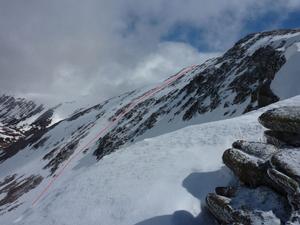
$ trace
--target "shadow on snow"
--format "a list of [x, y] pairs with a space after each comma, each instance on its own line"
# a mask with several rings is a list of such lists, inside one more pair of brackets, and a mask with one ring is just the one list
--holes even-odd
[[136, 225], [213, 225], [217, 224], [208, 211], [205, 207], [205, 197], [209, 192], [213, 192], [216, 186], [226, 186], [232, 180], [232, 176], [230, 171], [226, 167], [222, 167], [222, 168], [216, 171], [209, 172], [193, 173], [189, 175], [183, 180], [182, 185], [186, 190], [200, 201], [199, 204], [201, 204], [201, 211], [197, 217], [195, 217], [189, 212], [184, 210], [180, 210], [176, 211], [171, 215], [165, 215], [153, 217], [135, 224]]

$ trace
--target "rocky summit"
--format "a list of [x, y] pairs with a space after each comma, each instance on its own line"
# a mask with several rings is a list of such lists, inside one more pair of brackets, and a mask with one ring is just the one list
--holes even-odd
[[[300, 125], [299, 123], [300, 107], [289, 107], [276, 108], [265, 112], [259, 118], [259, 122], [268, 129], [267, 134], [267, 143], [257, 142], [238, 141], [233, 143], [232, 147], [224, 152], [223, 157], [223, 162], [230, 168], [240, 181], [235, 186], [225, 188], [232, 190], [230, 194], [221, 190], [226, 189], [220, 187], [216, 189], [216, 193], [209, 194], [206, 199], [208, 208], [219, 222], [226, 224], [243, 224], [247, 225], [270, 224], [280, 224], [295, 225], [300, 224], [300, 191], [299, 187], [300, 183], [300, 149], [293, 146], [295, 142], [288, 139], [284, 139], [279, 135], [270, 139], [270, 132], [281, 132], [286, 137], [290, 136], [294, 137], [300, 134]], [[279, 142], [272, 140], [280, 138]], [[273, 143], [282, 143], [278, 146]]]

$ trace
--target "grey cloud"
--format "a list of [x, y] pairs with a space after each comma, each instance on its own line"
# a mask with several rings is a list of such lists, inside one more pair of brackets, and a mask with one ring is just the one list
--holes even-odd
[[[12, 0], [0, 2], [0, 91], [29, 96], [47, 96], [56, 100], [71, 99], [81, 95], [88, 95], [95, 96], [99, 99], [103, 99], [119, 93], [145, 85], [152, 84], [166, 77], [182, 67], [190, 64], [199, 63], [221, 51], [227, 48], [237, 39], [245, 21], [269, 11], [280, 11], [283, 17], [290, 11], [297, 9], [300, 5], [299, 1], [293, 0], [286, 1], [256, 0], [232, 0], [228, 1], [218, 0], [205, 1], [193, 0], [155, 0], [149, 1], [127, 0], [112, 0], [108, 1], [90, 0], [83, 1], [75, 0], [31, 0], [23, 1]], [[161, 42], [161, 37], [168, 33], [177, 23], [186, 23], [203, 31], [202, 41], [212, 49], [212, 53], [202, 53], [188, 44], [169, 42]]]

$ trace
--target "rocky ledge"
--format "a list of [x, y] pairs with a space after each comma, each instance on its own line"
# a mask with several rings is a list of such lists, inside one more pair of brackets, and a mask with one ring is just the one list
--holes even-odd
[[277, 224], [296, 225], [300, 224], [300, 138], [300, 107], [283, 107], [270, 110], [262, 114], [259, 118], [259, 122], [265, 127], [269, 129], [264, 132], [266, 143], [259, 142], [237, 141], [232, 144], [232, 148], [225, 151], [223, 155], [223, 161], [227, 167], [231, 169], [238, 179], [240, 181], [231, 187], [217, 187], [214, 193], [207, 194], [206, 202], [209, 210], [221, 224], [229, 224], [258, 225], [266, 224], [275, 225]]

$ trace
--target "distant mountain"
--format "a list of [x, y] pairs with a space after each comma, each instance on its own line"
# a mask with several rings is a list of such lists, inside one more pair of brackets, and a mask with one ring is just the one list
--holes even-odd
[[2, 95], [0, 98], [0, 147], [5, 148], [20, 138], [25, 136], [25, 132], [30, 129], [32, 121], [31, 120], [36, 116], [40, 114], [44, 111], [44, 106], [36, 104], [32, 101], [27, 100], [23, 98], [16, 98], [12, 96]]
[[21, 149], [30, 143], [37, 141], [51, 126], [76, 112], [76, 110], [81, 110], [81, 107], [87, 107], [88, 104], [83, 104], [83, 98], [76, 102], [68, 102], [60, 103], [54, 106], [50, 106], [46, 104], [37, 103], [27, 99], [3, 94], [0, 98], [0, 162], [10, 157], [15, 154]]
[[[54, 107], [46, 107], [24, 99], [18, 99], [8, 96], [4, 96], [0, 98], [2, 135], [7, 135], [10, 139], [1, 138], [0, 171], [0, 194], [9, 193], [9, 197], [0, 200], [0, 212], [6, 216], [18, 206], [32, 199], [46, 186], [49, 179], [58, 174], [68, 160], [76, 156], [72, 163], [72, 168], [79, 168], [92, 165], [99, 160], [115, 151], [138, 141], [171, 132], [193, 124], [198, 124], [235, 117], [283, 99], [288, 98], [300, 93], [300, 85], [294, 85], [291, 92], [286, 86], [299, 80], [297, 60], [300, 54], [300, 30], [278, 30], [274, 31], [251, 34], [242, 39], [238, 42], [221, 57], [211, 59], [200, 65], [196, 65], [180, 72], [173, 76], [174, 82], [160, 88], [152, 87], [135, 90], [89, 107], [81, 106], [77, 103], [71, 104], [59, 104]], [[61, 116], [57, 116], [62, 108], [68, 112]], [[18, 195], [12, 194], [18, 190]], [[13, 139], [14, 133], [18, 135]]]

